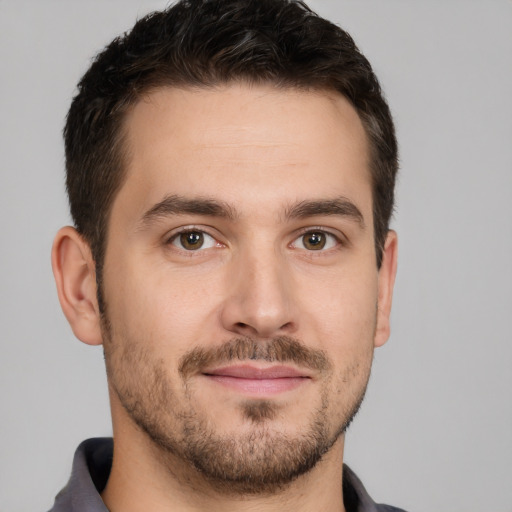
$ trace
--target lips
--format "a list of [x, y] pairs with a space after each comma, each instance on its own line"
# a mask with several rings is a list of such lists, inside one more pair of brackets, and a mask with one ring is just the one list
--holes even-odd
[[275, 394], [295, 389], [310, 380], [310, 376], [292, 367], [284, 366], [273, 366], [266, 368], [260, 368], [249, 365], [238, 365], [219, 368], [204, 372], [203, 375], [213, 382], [240, 392], [247, 393], [253, 395], [264, 395]]

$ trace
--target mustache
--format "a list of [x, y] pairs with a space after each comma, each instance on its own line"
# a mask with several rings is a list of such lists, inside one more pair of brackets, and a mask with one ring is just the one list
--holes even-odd
[[181, 376], [185, 379], [195, 374], [201, 373], [204, 369], [231, 361], [256, 360], [281, 363], [290, 362], [302, 367], [321, 372], [331, 369], [332, 365], [324, 351], [307, 347], [297, 339], [286, 336], [280, 336], [263, 341], [257, 341], [248, 337], [238, 338], [230, 340], [217, 347], [208, 348], [196, 347], [185, 354], [180, 360], [178, 369]]

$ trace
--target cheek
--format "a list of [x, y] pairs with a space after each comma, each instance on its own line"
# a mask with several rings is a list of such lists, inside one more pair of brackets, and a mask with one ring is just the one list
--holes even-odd
[[347, 396], [358, 397], [365, 388], [369, 376], [373, 355], [377, 313], [377, 280], [370, 277], [364, 278], [340, 274], [325, 282], [325, 286], [308, 296], [308, 304], [302, 308], [309, 313], [303, 315], [304, 327], [310, 329], [304, 336], [305, 341], [311, 337], [319, 347], [326, 351], [335, 369], [330, 387], [340, 404], [346, 404]]
[[135, 341], [139, 340], [157, 349], [163, 357], [179, 355], [200, 342], [210, 332], [207, 326], [212, 326], [217, 313], [220, 296], [218, 281], [223, 277], [214, 272], [199, 277], [192, 271], [183, 270], [177, 271], [166, 264], [157, 262], [149, 266], [147, 262], [134, 260], [125, 261], [111, 269], [109, 280], [105, 285], [105, 298], [111, 323], [124, 333], [124, 337]]
[[326, 276], [321, 280], [317, 280], [315, 287], [304, 285], [302, 291], [304, 316], [314, 325], [316, 330], [325, 337], [324, 342], [331, 344], [335, 347], [355, 350], [368, 344], [372, 345], [375, 331], [378, 293], [377, 274], [357, 272], [340, 272], [336, 274]]

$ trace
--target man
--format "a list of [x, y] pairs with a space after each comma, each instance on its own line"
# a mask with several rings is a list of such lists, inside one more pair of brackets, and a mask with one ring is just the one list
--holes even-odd
[[397, 254], [396, 234], [388, 229], [398, 156], [392, 120], [371, 67], [345, 32], [314, 14], [302, 3], [284, 0], [188, 0], [138, 21], [131, 32], [115, 40], [100, 54], [80, 82], [65, 127], [67, 186], [75, 227], [62, 228], [55, 239], [52, 260], [61, 306], [77, 338], [88, 344], [104, 346], [115, 440], [95, 439], [84, 442], [77, 450], [69, 483], [57, 497], [53, 511], [212, 510], [374, 511], [399, 509], [374, 503], [350, 468], [343, 466], [344, 434], [364, 398], [374, 349], [387, 341]]

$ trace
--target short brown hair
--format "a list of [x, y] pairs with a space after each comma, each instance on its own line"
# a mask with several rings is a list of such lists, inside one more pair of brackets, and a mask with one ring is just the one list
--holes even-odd
[[79, 83], [78, 92], [71, 104], [64, 131], [66, 156], [67, 184], [71, 213], [77, 229], [90, 245], [97, 270], [97, 280], [101, 283], [101, 272], [108, 230], [108, 221], [114, 197], [123, 182], [126, 167], [123, 163], [123, 120], [129, 108], [151, 89], [160, 86], [192, 86], [207, 87], [234, 81], [245, 81], [251, 83], [271, 83], [278, 87], [336, 90], [350, 101], [360, 116], [370, 143], [375, 247], [378, 267], [381, 263], [382, 250], [393, 209], [395, 180], [397, 169], [397, 146], [392, 118], [378, 82], [367, 59], [361, 54], [350, 35], [337, 26], [315, 14], [302, 1], [288, 0], [182, 0], [166, 10], [150, 14], [137, 22], [131, 31], [113, 40], [96, 58]]

